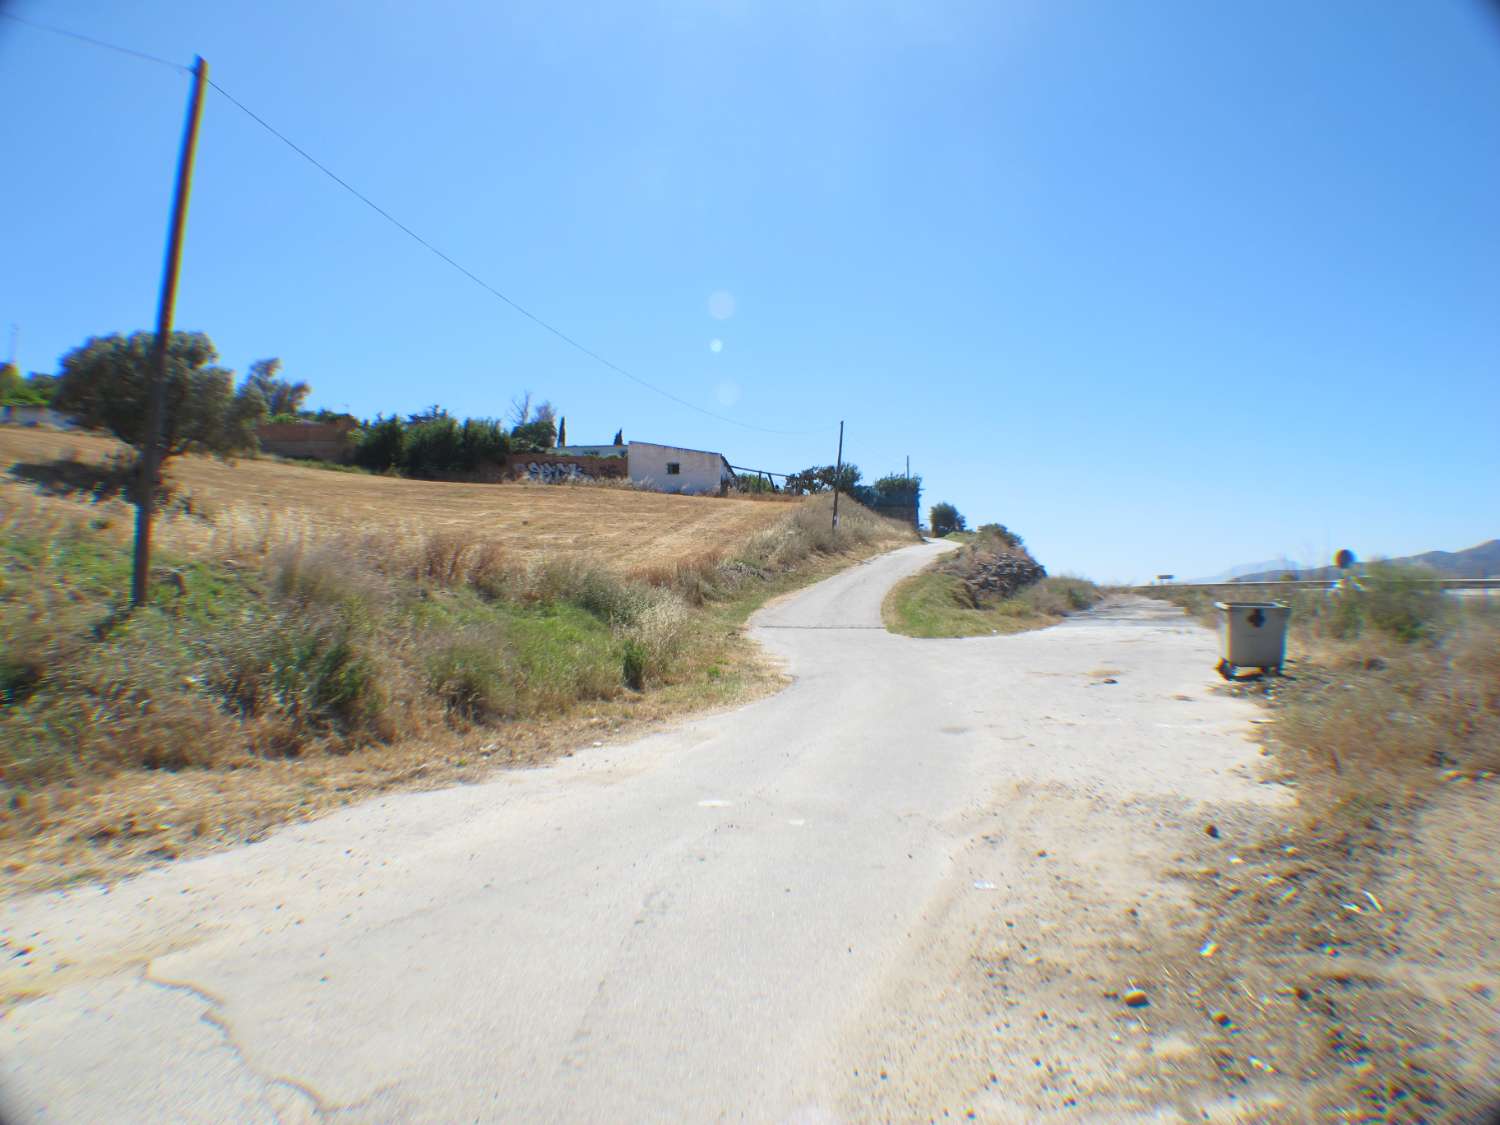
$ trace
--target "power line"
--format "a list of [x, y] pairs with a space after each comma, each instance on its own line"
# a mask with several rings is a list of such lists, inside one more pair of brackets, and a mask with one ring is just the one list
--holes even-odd
[[161, 57], [87, 36], [79, 33], [27, 19], [9, 12], [0, 11], [0, 16], [34, 29], [69, 38], [97, 47], [109, 50], [168, 67], [174, 70], [185, 73], [190, 69], [186, 66]]
[[[787, 436], [800, 436], [810, 431], [790, 431], [752, 424], [706, 409], [643, 378], [592, 349], [531, 311], [460, 263], [394, 216], [251, 109], [217, 82], [210, 79], [208, 84], [238, 109], [343, 189], [431, 253], [516, 312], [600, 365], [669, 400], [703, 415], [748, 430]], [[63, 29], [39, 23], [1, 11], [4, 16], [24, 25], [166, 66], [185, 73], [188, 68], [163, 58]]]
[[795, 436], [807, 431], [789, 431], [759, 426], [713, 412], [650, 382], [608, 359], [534, 313], [454, 259], [375, 202], [253, 111], [218, 83], [210, 79], [208, 84], [273, 136], [285, 144], [322, 173], [420, 245], [515, 311], [575, 349], [610, 370], [670, 400], [704, 415], [743, 428], [770, 433]]

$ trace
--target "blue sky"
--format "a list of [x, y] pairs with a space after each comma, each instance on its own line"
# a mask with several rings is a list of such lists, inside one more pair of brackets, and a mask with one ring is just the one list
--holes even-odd
[[[910, 462], [935, 499], [1018, 530], [1048, 567], [1109, 580], [1200, 574], [1283, 553], [1315, 560], [1344, 545], [1364, 556], [1466, 546], [1500, 534], [1500, 229], [1500, 19], [1476, 2], [918, 2], [395, 3], [270, 0], [239, 6], [169, 0], [13, 0], [9, 12], [181, 61], [203, 54], [217, 82], [425, 237], [534, 312], [640, 376], [753, 430], [695, 412], [624, 380], [508, 309], [365, 208], [215, 94], [206, 107], [176, 324], [210, 333], [230, 367], [275, 354], [315, 388], [313, 403], [365, 415], [441, 403], [459, 415], [499, 415], [523, 389], [556, 403], [577, 443], [629, 437], [725, 451], [733, 463], [783, 471], [832, 460], [839, 419], [848, 420], [846, 453], [870, 478]], [[21, 368], [44, 370], [89, 335], [151, 326], [187, 79], [175, 71], [0, 20], [0, 206], [4, 251], [0, 329], [19, 324]]]

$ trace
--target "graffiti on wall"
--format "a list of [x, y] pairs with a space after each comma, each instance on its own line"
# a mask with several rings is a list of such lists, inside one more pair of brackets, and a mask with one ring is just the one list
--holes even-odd
[[507, 470], [510, 478], [545, 484], [555, 484], [611, 478], [623, 478], [628, 475], [626, 458], [578, 457], [562, 457], [544, 454], [512, 454], [508, 459]]
[[532, 461], [523, 466], [527, 479], [535, 482], [551, 484], [592, 479], [577, 463], [540, 462]]

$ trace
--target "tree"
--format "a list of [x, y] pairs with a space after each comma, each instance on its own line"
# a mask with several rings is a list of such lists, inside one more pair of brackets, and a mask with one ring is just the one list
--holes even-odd
[[843, 463], [842, 468], [832, 465], [810, 467], [788, 477], [784, 491], [796, 495], [821, 492], [831, 490], [836, 484], [843, 493], [853, 493], [862, 477], [857, 464]]
[[965, 519], [952, 503], [942, 502], [931, 507], [929, 516], [932, 536], [941, 537], [956, 531], [964, 531], [966, 526]]
[[502, 464], [509, 450], [509, 440], [502, 425], [494, 419], [468, 419], [464, 422], [461, 436], [462, 446], [461, 459], [464, 470], [473, 470], [485, 464]]
[[367, 424], [357, 437], [354, 452], [354, 459], [357, 464], [374, 472], [388, 472], [403, 469], [405, 462], [406, 431], [399, 416], [393, 414], [389, 419], [378, 414], [373, 425]]
[[623, 429], [621, 429], [616, 431], [612, 444], [617, 447], [626, 445], [623, 437]]
[[564, 417], [559, 420], [557, 435], [557, 445], [564, 448], [567, 445], [566, 434], [566, 421]]
[[512, 429], [527, 424], [531, 419], [531, 404], [532, 392], [526, 389], [521, 396], [512, 398], [509, 417]]
[[407, 425], [413, 426], [432, 421], [449, 417], [447, 410], [438, 404], [433, 404], [423, 410], [407, 415]]
[[518, 452], [543, 452], [559, 444], [556, 410], [546, 400], [532, 407], [532, 393], [528, 390], [518, 397], [512, 399], [510, 417], [512, 428], [510, 433], [511, 447]]
[[445, 415], [407, 426], [402, 466], [410, 476], [425, 477], [454, 471], [459, 467], [462, 451], [462, 435], [458, 422], [451, 417]]
[[[255, 428], [266, 416], [266, 401], [248, 379], [236, 392], [232, 371], [216, 365], [219, 353], [204, 333], [174, 332], [167, 348], [165, 407], [161, 437], [163, 459], [193, 450], [223, 456], [254, 451], [257, 447]], [[145, 444], [147, 409], [154, 332], [137, 332], [128, 337], [116, 335], [92, 338], [63, 357], [53, 405], [58, 410], [76, 415], [84, 426], [105, 429], [139, 452]]]
[[543, 452], [555, 447], [557, 435], [554, 423], [550, 420], [537, 419], [512, 428], [510, 436], [511, 447], [518, 452]]
[[49, 405], [55, 391], [56, 379], [50, 375], [34, 372], [24, 379], [20, 377], [19, 371], [12, 363], [0, 364], [0, 404], [13, 405]]
[[436, 408], [412, 416], [422, 420], [404, 423], [399, 416], [378, 416], [373, 424], [367, 423], [355, 439], [354, 459], [357, 464], [377, 472], [398, 472], [417, 477], [430, 477], [471, 472], [483, 466], [503, 463], [509, 448], [509, 440], [502, 425], [493, 419], [467, 419], [461, 424], [444, 410]]
[[283, 363], [278, 357], [253, 361], [245, 383], [260, 393], [266, 404], [269, 415], [273, 417], [299, 415], [311, 390], [310, 385], [304, 382], [292, 382], [278, 377]]

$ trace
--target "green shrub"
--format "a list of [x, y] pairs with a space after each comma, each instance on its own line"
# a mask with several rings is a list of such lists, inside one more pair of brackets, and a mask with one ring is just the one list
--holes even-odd
[[1372, 630], [1406, 644], [1435, 639], [1445, 631], [1452, 618], [1451, 606], [1441, 587], [1431, 580], [1436, 575], [1417, 568], [1377, 562], [1359, 579], [1327, 591], [1306, 591], [1295, 602], [1294, 621], [1299, 616], [1310, 630], [1333, 639], [1352, 640]]
[[375, 423], [357, 432], [354, 449], [355, 464], [374, 472], [390, 472], [400, 470], [405, 463], [406, 431], [401, 419], [393, 414], [389, 419], [378, 414]]
[[441, 416], [407, 427], [402, 467], [408, 475], [419, 478], [458, 471], [462, 466], [463, 442], [461, 429], [456, 419], [448, 416]]
[[518, 691], [511, 672], [498, 645], [472, 639], [464, 639], [443, 646], [427, 659], [427, 675], [430, 688], [440, 696], [451, 710], [469, 720], [478, 721], [510, 717], [519, 711]]

